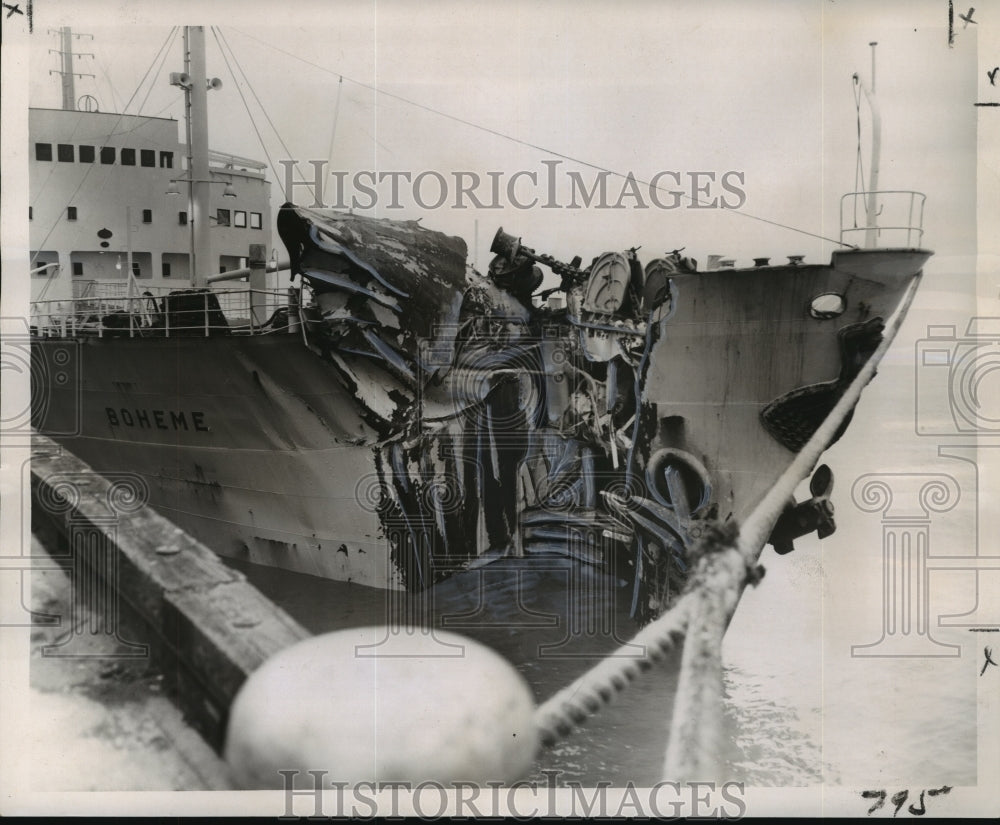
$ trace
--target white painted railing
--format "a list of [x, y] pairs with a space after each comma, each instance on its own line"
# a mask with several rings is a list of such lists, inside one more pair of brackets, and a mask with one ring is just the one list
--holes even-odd
[[[926, 196], [922, 193], [909, 190], [878, 190], [847, 193], [842, 197], [840, 213], [840, 240], [847, 245], [866, 246], [873, 248], [901, 247], [912, 248], [919, 247], [922, 242], [923, 231], [922, 224]], [[868, 244], [855, 233], [870, 233], [873, 229], [873, 244]], [[870, 204], [874, 204], [875, 214], [869, 221]]]
[[288, 305], [287, 291], [242, 289], [236, 290], [186, 291], [152, 286], [143, 290], [142, 294], [128, 294], [127, 290], [101, 289], [80, 298], [36, 301], [31, 303], [31, 325], [35, 334], [44, 337], [104, 337], [110, 335], [121, 337], [161, 337], [222, 334], [255, 335], [288, 331], [288, 320], [274, 314]]

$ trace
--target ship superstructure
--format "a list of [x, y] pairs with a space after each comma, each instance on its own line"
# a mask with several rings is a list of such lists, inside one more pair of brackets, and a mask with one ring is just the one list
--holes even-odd
[[[189, 286], [195, 274], [193, 234], [198, 222], [205, 225], [208, 243], [200, 267], [206, 275], [247, 267], [249, 244], [261, 244], [271, 250], [270, 182], [265, 175], [266, 163], [225, 153], [204, 150], [206, 202], [198, 204], [193, 193], [199, 183], [192, 171], [192, 143], [178, 139], [182, 124], [174, 119], [100, 111], [91, 95], [74, 98], [72, 65], [61, 70], [65, 79], [62, 109], [29, 109], [29, 201], [31, 300], [59, 303], [82, 297], [123, 296], [132, 275], [140, 292]], [[174, 73], [174, 85], [190, 85], [187, 73]], [[58, 305], [44, 305], [58, 316]]]

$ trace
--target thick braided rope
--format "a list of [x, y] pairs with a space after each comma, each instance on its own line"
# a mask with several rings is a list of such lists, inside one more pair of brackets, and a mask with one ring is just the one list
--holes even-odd
[[873, 379], [878, 365], [895, 338], [911, 303], [920, 279], [916, 276], [884, 332], [883, 339], [824, 421], [742, 525], [733, 546], [709, 557], [703, 557], [696, 573], [698, 602], [694, 610], [685, 644], [664, 766], [664, 777], [674, 781], [723, 780], [725, 729], [723, 723], [722, 669], [721, 655], [722, 638], [735, 611], [751, 571], [756, 569], [757, 561], [778, 517], [799, 484], [808, 477], [845, 418], [856, 405], [864, 388]]
[[640, 675], [677, 648], [686, 639], [664, 773], [669, 779], [716, 778], [722, 733], [721, 641], [747, 582], [778, 516], [800, 482], [807, 478], [846, 415], [854, 408], [902, 323], [919, 283], [919, 276], [913, 280], [898, 309], [887, 326], [882, 341], [819, 428], [745, 522], [735, 539], [718, 532], [703, 539], [698, 565], [692, 575], [692, 585], [669, 611], [638, 632], [631, 643], [623, 646], [539, 706], [533, 719], [543, 746], [552, 746], [597, 712]]
[[622, 646], [539, 706], [534, 713], [534, 724], [540, 735], [541, 745], [548, 747], [570, 734], [575, 727], [600, 710], [642, 673], [667, 657], [684, 637], [687, 627], [691, 593], [681, 597], [670, 610], [638, 632], [631, 642]]

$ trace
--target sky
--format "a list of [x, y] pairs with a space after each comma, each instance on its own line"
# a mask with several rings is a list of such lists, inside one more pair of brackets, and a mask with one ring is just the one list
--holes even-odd
[[[426, 172], [417, 194], [402, 178], [394, 209], [388, 181], [378, 188], [378, 203], [364, 213], [424, 221], [423, 225], [465, 237], [480, 268], [488, 264], [490, 239], [499, 225], [526, 244], [565, 260], [641, 245], [644, 261], [680, 246], [703, 263], [709, 253], [726, 255], [748, 264], [751, 257], [805, 254], [808, 262], [827, 259], [839, 236], [839, 196], [855, 189], [858, 117], [852, 74], [870, 84], [872, 39], [877, 41], [877, 88], [883, 118], [882, 187], [927, 192], [926, 241], [937, 253], [928, 272], [974, 269], [976, 156], [977, 28], [957, 29], [954, 46], [947, 44], [947, 3], [934, 2], [688, 2], [422, 3], [419, 13], [399, 2], [291, 3], [280, 8], [261, 2], [199, 4], [168, 4], [59, 1], [36, 4], [36, 37], [31, 50], [29, 92], [33, 106], [60, 106], [55, 37], [43, 31], [64, 24], [94, 37], [79, 40], [77, 70], [96, 76], [78, 79], [77, 95], [93, 94], [102, 109], [135, 112], [182, 118], [182, 93], [167, 83], [168, 72], [183, 69], [179, 34], [162, 60], [155, 59], [174, 25], [192, 21], [219, 28], [206, 32], [208, 74], [223, 79], [223, 89], [210, 93], [210, 144], [217, 149], [274, 162], [273, 206], [286, 199], [280, 158], [294, 158], [311, 179], [309, 160], [333, 159], [329, 169], [347, 172], [346, 202], [356, 195], [362, 207], [372, 200], [349, 185], [356, 173]], [[456, 208], [456, 172], [479, 174], [479, 201], [490, 205], [490, 172], [501, 182], [499, 208]], [[606, 204], [616, 209], [572, 208], [571, 171], [590, 189], [599, 178], [598, 169], [608, 170]], [[677, 208], [658, 208], [645, 184], [660, 172], [660, 204], [678, 203], [666, 190], [685, 192]], [[861, 98], [863, 168], [868, 175], [870, 112]], [[444, 205], [430, 209], [439, 198], [438, 173], [449, 187]], [[293, 199], [308, 206], [311, 189], [296, 187]], [[631, 172], [640, 194], [620, 196]], [[746, 213], [803, 230], [796, 232], [747, 217]], [[690, 209], [692, 196], [716, 208]], [[511, 196], [505, 186], [522, 171]], [[558, 181], [550, 198], [547, 175]], [[336, 200], [328, 184], [323, 202]]]

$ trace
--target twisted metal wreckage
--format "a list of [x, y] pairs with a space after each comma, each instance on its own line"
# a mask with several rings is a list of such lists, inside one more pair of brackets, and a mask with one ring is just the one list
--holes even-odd
[[[408, 223], [308, 210], [285, 204], [277, 221], [294, 276], [300, 273], [315, 293], [315, 315], [304, 324], [308, 346], [334, 367], [356, 397], [360, 421], [353, 442], [372, 447], [378, 474], [377, 506], [394, 560], [408, 589], [426, 588], [484, 554], [565, 554], [633, 582], [631, 614], [643, 624], [660, 613], [683, 586], [693, 546], [709, 527], [746, 514], [817, 428], [881, 340], [882, 316], [871, 317], [870, 299], [884, 305], [874, 283], [836, 266], [789, 266], [697, 273], [695, 262], [676, 251], [641, 266], [635, 250], [600, 254], [586, 268], [537, 253], [499, 229], [487, 278], [467, 266], [464, 241]], [[769, 538], [779, 552], [789, 552], [794, 538], [816, 530], [821, 538], [833, 532], [831, 471], [823, 464], [813, 477], [810, 501], [786, 506]], [[850, 293], [856, 319], [831, 335], [827, 322], [842, 312], [810, 310], [812, 296]], [[539, 264], [549, 267], [562, 281], [540, 298], [563, 292], [566, 300], [532, 306], [543, 277]]]

